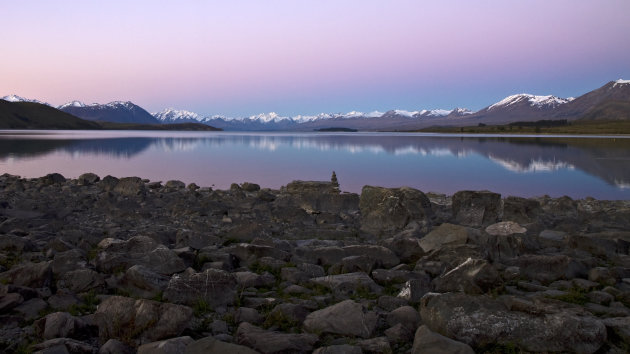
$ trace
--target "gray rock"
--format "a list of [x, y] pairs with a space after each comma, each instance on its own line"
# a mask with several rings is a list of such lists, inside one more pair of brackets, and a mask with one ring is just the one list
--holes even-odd
[[117, 183], [113, 189], [113, 191], [122, 195], [127, 196], [135, 196], [140, 195], [145, 193], [146, 191], [145, 183], [138, 177], [126, 177], [124, 178], [120, 178]]
[[542, 306], [528, 305], [526, 301], [514, 302], [510, 307], [506, 307], [506, 300], [512, 299], [508, 296], [501, 301], [485, 296], [473, 296], [457, 293], [428, 294], [422, 299], [420, 309], [422, 320], [431, 330], [455, 340], [463, 342], [473, 347], [477, 347], [492, 343], [516, 345], [519, 349], [534, 352], [556, 352], [565, 351], [585, 353], [592, 353], [598, 350], [606, 339], [606, 328], [600, 320], [587, 314], [580, 307], [558, 308], [557, 303]]
[[346, 344], [340, 345], [334, 345], [323, 347], [317, 348], [312, 354], [362, 354], [363, 352], [360, 347]]
[[39, 327], [42, 336], [45, 340], [56, 338], [74, 338], [82, 332], [87, 326], [82, 320], [73, 316], [66, 312], [57, 312], [46, 315], [46, 317], [36, 322], [34, 326]]
[[486, 226], [494, 223], [498, 221], [501, 215], [501, 195], [487, 191], [459, 191], [452, 196], [452, 208], [454, 219], [458, 224], [470, 226]]
[[84, 354], [91, 354], [95, 353], [98, 349], [88, 344], [74, 339], [68, 338], [56, 338], [54, 339], [47, 340], [41, 343], [32, 345], [32, 346], [28, 348], [32, 350], [36, 353], [51, 353], [57, 354], [61, 353]]
[[145, 236], [135, 236], [126, 241], [112, 239], [110, 238], [102, 240], [99, 244], [99, 251], [95, 262], [98, 270], [102, 272], [107, 272], [124, 271], [134, 265], [142, 265], [158, 273], [168, 275], [183, 271], [186, 267], [182, 259], [177, 256], [174, 252], [163, 245], [159, 244], [149, 237]]
[[20, 294], [16, 293], [8, 293], [10, 294], [0, 295], [0, 313], [3, 313], [11, 311], [11, 310], [19, 305], [24, 302], [23, 298]]
[[592, 291], [587, 294], [587, 299], [588, 297], [589, 301], [594, 303], [608, 306], [613, 300], [614, 302], [614, 297], [608, 293], [603, 291]]
[[0, 280], [10, 284], [15, 285], [36, 288], [48, 287], [51, 285], [52, 277], [52, 271], [51, 262], [30, 263], [30, 262], [15, 266], [9, 270], [0, 274]]
[[270, 273], [266, 272], [261, 275], [252, 272], [246, 271], [244, 272], [236, 272], [232, 273], [236, 279], [237, 283], [240, 288], [259, 287], [271, 287], [275, 284], [276, 280], [274, 276]]
[[410, 306], [402, 306], [392, 311], [387, 315], [386, 319], [388, 326], [394, 326], [398, 324], [401, 324], [407, 328], [413, 330], [418, 327], [421, 321], [421, 317], [417, 310]]
[[241, 265], [246, 266], [250, 266], [255, 263], [261, 258], [266, 257], [270, 257], [287, 263], [290, 259], [291, 255], [287, 252], [271, 246], [260, 245], [254, 244], [240, 243], [225, 248], [224, 251], [234, 256], [239, 260]]
[[607, 328], [613, 332], [626, 344], [630, 344], [630, 317], [617, 317], [613, 318], [608, 318], [601, 320]]
[[538, 281], [544, 284], [548, 284], [554, 281], [562, 279], [571, 279], [585, 275], [586, 271], [583, 266], [565, 255], [524, 255], [515, 260], [513, 265], [520, 267], [521, 274], [524, 278]]
[[376, 268], [390, 268], [395, 266], [399, 264], [400, 262], [399, 258], [390, 250], [382, 246], [370, 245], [350, 245], [342, 248], [346, 255], [347, 256], [362, 256], [370, 258], [374, 260]]
[[371, 274], [372, 277], [377, 283], [385, 285], [395, 283], [403, 283], [409, 280], [414, 279], [421, 278], [425, 276], [423, 273], [406, 270], [395, 270], [375, 269]]
[[423, 325], [418, 328], [413, 341], [412, 354], [474, 354], [473, 350], [469, 345], [462, 343], [441, 335], [430, 330], [427, 326]]
[[50, 173], [52, 174], [47, 174], [46, 176], [39, 178], [39, 180], [42, 184], [47, 185], [61, 184], [66, 182], [66, 178], [62, 175], [58, 173]]
[[172, 276], [166, 289], [163, 296], [167, 301], [180, 304], [193, 305], [199, 301], [205, 301], [207, 305], [213, 308], [233, 304], [235, 300], [237, 283], [235, 277], [230, 273], [220, 270], [212, 269], [208, 269], [203, 272], [190, 274], [176, 274]]
[[361, 193], [359, 205], [361, 213], [361, 228], [366, 231], [377, 235], [381, 234], [402, 231], [411, 221], [415, 221], [421, 224], [430, 224], [430, 219], [433, 214], [430, 201], [423, 192], [409, 187], [395, 188], [391, 189], [371, 186], [364, 186]]
[[195, 342], [191, 337], [187, 336], [179, 337], [144, 344], [138, 347], [137, 354], [185, 354], [187, 346], [194, 342]]
[[463, 292], [471, 294], [482, 294], [499, 285], [501, 281], [498, 271], [490, 264], [486, 260], [468, 258], [465, 262], [461, 264], [447, 273], [435, 279], [434, 284], [435, 291], [440, 292]]
[[377, 317], [375, 313], [365, 311], [362, 305], [350, 300], [346, 300], [339, 303], [311, 313], [306, 318], [303, 325], [305, 331], [313, 333], [327, 333], [341, 335], [357, 336], [364, 338], [370, 338], [376, 327], [377, 323]]
[[313, 345], [318, 340], [317, 336], [310, 334], [288, 334], [272, 331], [267, 331], [246, 322], [240, 324], [236, 332], [236, 337], [239, 344], [247, 346], [256, 350], [262, 353], [301, 352], [309, 352], [313, 350]]
[[361, 272], [370, 273], [376, 265], [377, 261], [373, 258], [363, 255], [361, 256], [349, 256], [343, 258], [341, 264], [342, 268], [341, 273]]
[[25, 321], [31, 321], [41, 317], [40, 312], [48, 307], [48, 304], [43, 300], [39, 298], [34, 298], [28, 300], [13, 308], [13, 312], [14, 311], [22, 315]]
[[412, 342], [414, 334], [414, 329], [410, 329], [402, 324], [399, 323], [385, 330], [384, 333], [388, 340], [392, 343], [399, 343]]
[[100, 177], [97, 175], [93, 173], [84, 173], [78, 177], [77, 182], [79, 185], [83, 185], [87, 186], [88, 185], [92, 185], [100, 181]]
[[185, 354], [222, 354], [226, 353], [235, 354], [257, 354], [258, 352], [245, 346], [229, 343], [218, 340], [214, 337], [210, 336], [198, 340], [188, 345], [186, 348]]
[[133, 354], [137, 352], [131, 347], [125, 344], [118, 340], [114, 339], [108, 339], [99, 349], [98, 354]]
[[202, 249], [209, 246], [221, 244], [221, 241], [218, 237], [210, 235], [204, 232], [197, 232], [190, 230], [178, 230], [176, 237], [175, 247], [179, 248], [186, 247], [190, 247], [197, 250]]
[[520, 224], [529, 224], [537, 221], [539, 216], [543, 211], [540, 204], [537, 200], [529, 199], [518, 197], [509, 196], [504, 199], [503, 208], [503, 220], [507, 220], [516, 222]]
[[85, 254], [82, 250], [78, 249], [73, 249], [55, 254], [55, 256], [51, 264], [53, 273], [56, 277], [61, 275], [69, 271], [76, 270], [81, 268], [85, 268], [87, 264], [87, 259]]
[[271, 320], [272, 323], [275, 320], [287, 321], [297, 326], [300, 326], [310, 312], [303, 306], [299, 304], [287, 303], [282, 303], [273, 308], [273, 310], [268, 314], [267, 319]]
[[394, 237], [392, 238], [386, 239], [383, 241], [383, 245], [394, 252], [394, 253], [400, 260], [402, 262], [408, 263], [417, 261], [420, 257], [424, 255], [425, 253], [421, 246], [420, 247], [419, 239], [415, 237]]
[[168, 286], [170, 279], [169, 277], [152, 271], [152, 270], [142, 265], [135, 265], [127, 269], [117, 286], [137, 297], [152, 298], [163, 292]]
[[387, 337], [376, 337], [368, 339], [358, 340], [356, 344], [366, 353], [392, 353], [391, 347]]
[[99, 336], [102, 342], [112, 338], [138, 345], [177, 336], [185, 329], [192, 317], [193, 312], [191, 308], [184, 306], [141, 299], [137, 300], [130, 298], [118, 296], [111, 296], [100, 304], [94, 316], [95, 321], [99, 328]]
[[181, 181], [177, 180], [170, 180], [166, 182], [164, 186], [168, 189], [173, 190], [185, 189], [186, 187], [185, 183]]
[[261, 324], [264, 320], [264, 318], [256, 309], [252, 308], [243, 307], [239, 307], [235, 312], [234, 316], [236, 323], [247, 322], [254, 324]]
[[382, 287], [376, 284], [366, 273], [360, 272], [354, 272], [356, 273], [351, 273], [335, 275], [330, 275], [311, 279], [311, 282], [320, 285], [327, 287], [332, 290], [335, 294], [342, 295], [349, 295], [356, 294], [361, 291], [368, 291], [372, 293], [380, 294], [382, 291]]
[[521, 226], [517, 223], [512, 221], [505, 221], [490, 225], [485, 228], [486, 233], [493, 236], [507, 236], [515, 234], [523, 234], [527, 232], [527, 229]]
[[57, 283], [57, 288], [66, 288], [74, 293], [86, 292], [93, 289], [99, 288], [105, 285], [105, 281], [102, 274], [96, 272], [90, 269], [79, 269], [66, 272]]
[[468, 228], [462, 226], [444, 223], [433, 230], [428, 234], [419, 240], [419, 244], [425, 253], [442, 248], [443, 246], [454, 245], [459, 245], [466, 244], [468, 241], [470, 232]]

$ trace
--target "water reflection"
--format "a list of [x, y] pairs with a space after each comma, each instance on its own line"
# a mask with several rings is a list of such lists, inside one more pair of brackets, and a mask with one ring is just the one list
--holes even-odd
[[[446, 157], [458, 160], [470, 160], [472, 156], [481, 156], [488, 162], [510, 173], [525, 174], [553, 174], [559, 171], [579, 171], [598, 178], [622, 190], [630, 189], [630, 138], [587, 138], [493, 137], [395, 134], [380, 133], [330, 134], [271, 134], [224, 133], [104, 132], [60, 132], [40, 134], [6, 132], [0, 132], [0, 166], [19, 165], [20, 161], [36, 158], [43, 160], [49, 159], [51, 155], [65, 155], [73, 158], [84, 157], [97, 164], [100, 159], [118, 160], [154, 159], [161, 154], [176, 153], [191, 161], [202, 161], [218, 154], [226, 155], [239, 154], [240, 163], [251, 164], [257, 162], [246, 160], [248, 155], [253, 160], [280, 158], [290, 153], [313, 159], [314, 163], [335, 157], [360, 160], [367, 165], [379, 158], [379, 163], [396, 164], [395, 169], [399, 174], [407, 171], [403, 165], [410, 163], [409, 157], [432, 157], [430, 168], [441, 160], [456, 163]], [[274, 161], [269, 163], [269, 168], [291, 169], [295, 166], [282, 166], [282, 162]], [[252, 173], [271, 174], [262, 167]], [[412, 163], [426, 163], [430, 161], [412, 160]], [[91, 170], [91, 166], [82, 166], [84, 171]], [[440, 166], [446, 173], [450, 166]], [[160, 164], [159, 160], [145, 163]], [[185, 170], [188, 165], [181, 165]]]

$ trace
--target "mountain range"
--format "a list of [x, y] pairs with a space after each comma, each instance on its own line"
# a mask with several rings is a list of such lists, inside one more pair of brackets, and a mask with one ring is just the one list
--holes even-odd
[[[630, 119], [630, 80], [621, 80], [611, 81], [601, 87], [576, 98], [562, 98], [550, 95], [517, 94], [509, 96], [476, 112], [464, 108], [423, 110], [408, 111], [404, 110], [377, 111], [366, 113], [354, 111], [347, 113], [323, 113], [316, 115], [281, 116], [273, 112], [246, 117], [204, 116], [185, 110], [178, 110], [170, 108], [152, 114], [131, 102], [116, 101], [105, 104], [85, 104], [76, 100], [57, 107], [61, 111], [86, 120], [106, 122], [152, 124], [200, 123], [225, 130], [246, 131], [310, 131], [325, 128], [347, 128], [361, 130], [414, 130], [432, 126], [468, 126], [482, 124], [505, 124], [515, 122], [564, 119], [568, 120], [587, 119], [604, 119], [609, 120]], [[10, 95], [1, 99], [11, 102], [28, 102], [51, 106], [43, 102]]]

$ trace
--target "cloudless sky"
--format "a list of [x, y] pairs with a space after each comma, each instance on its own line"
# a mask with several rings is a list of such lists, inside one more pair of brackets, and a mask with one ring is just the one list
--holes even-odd
[[423, 109], [464, 107], [477, 110], [515, 93], [551, 94], [563, 97], [580, 95], [619, 78], [630, 79], [630, 0], [427, 1], [413, 0], [352, 0], [108, 1], [0, 1], [0, 97], [12, 93], [57, 105], [73, 100], [104, 103], [115, 100], [130, 100], [152, 112], [169, 107], [191, 110], [204, 115], [220, 114], [235, 116], [274, 111], [284, 115], [399, 109]]

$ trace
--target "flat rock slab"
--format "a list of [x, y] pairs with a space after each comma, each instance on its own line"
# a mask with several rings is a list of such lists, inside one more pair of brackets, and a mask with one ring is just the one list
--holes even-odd
[[178, 336], [186, 327], [191, 319], [193, 312], [190, 307], [142, 299], [137, 300], [132, 298], [117, 296], [111, 296], [100, 304], [94, 316], [95, 321], [99, 328], [99, 336], [102, 343], [111, 338], [117, 339], [131, 345], [138, 345]]

